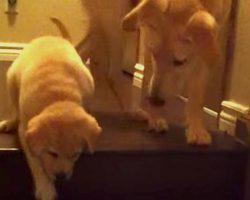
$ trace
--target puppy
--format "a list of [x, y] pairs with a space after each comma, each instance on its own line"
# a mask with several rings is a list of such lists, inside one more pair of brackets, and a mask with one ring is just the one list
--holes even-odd
[[[144, 34], [144, 43], [146, 51], [148, 51], [151, 57], [153, 67], [153, 71], [149, 85], [148, 94], [151, 101], [159, 103], [164, 101], [164, 87], [166, 76], [170, 74], [175, 81], [180, 77], [186, 84], [189, 101], [187, 104], [186, 114], [187, 124], [186, 137], [189, 144], [207, 145], [211, 143], [211, 138], [209, 134], [206, 130], [202, 118], [202, 110], [204, 102], [204, 95], [207, 82], [207, 77], [209, 73], [209, 67], [217, 58], [219, 54], [219, 49], [217, 39], [218, 32], [221, 24], [225, 19], [228, 13], [223, 10], [228, 0], [141, 0], [137, 6], [124, 17], [123, 22], [123, 28], [128, 31], [133, 31], [140, 27]], [[156, 124], [162, 125], [160, 122]], [[163, 127], [167, 127], [165, 124]]]
[[100, 133], [101, 129], [94, 117], [87, 113], [84, 108], [94, 91], [94, 84], [92, 76], [81, 60], [71, 43], [61, 37], [45, 36], [33, 40], [25, 48], [9, 69], [7, 75], [7, 84], [9, 93], [16, 110], [16, 115], [15, 119], [5, 121], [1, 123], [0, 130], [10, 131], [18, 126], [18, 136], [32, 173], [36, 191], [36, 198], [40, 200], [54, 200], [56, 197], [56, 191], [54, 185], [55, 179], [67, 179], [72, 175], [73, 167], [75, 162], [83, 151], [93, 152], [95, 143]]

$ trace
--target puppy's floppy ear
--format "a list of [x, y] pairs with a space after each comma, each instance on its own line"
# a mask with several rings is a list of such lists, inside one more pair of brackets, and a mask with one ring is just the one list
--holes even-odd
[[92, 154], [94, 151], [95, 145], [98, 138], [99, 137], [102, 130], [102, 129], [97, 122], [95, 118], [88, 114], [87, 115], [85, 118], [85, 125], [83, 135], [85, 144], [87, 144], [88, 151]]
[[165, 12], [168, 6], [168, 4], [169, 0], [141, 0], [139, 4], [133, 9], [123, 18], [122, 25], [123, 29], [131, 32], [137, 30], [140, 25], [141, 24], [145, 23], [146, 16], [150, 15], [155, 8], [157, 8], [159, 12]]
[[39, 156], [43, 150], [45, 142], [45, 138], [40, 127], [41, 118], [39, 115], [34, 117], [28, 122], [27, 132], [26, 130], [25, 136], [26, 142], [29, 149], [32, 155], [37, 156]]
[[188, 37], [190, 37], [193, 42], [196, 49], [196, 52], [203, 58], [205, 62], [210, 63], [214, 61], [218, 56], [220, 52], [219, 49], [217, 39], [217, 24], [215, 19], [212, 15], [205, 11], [198, 11], [192, 15], [186, 25], [186, 33]]

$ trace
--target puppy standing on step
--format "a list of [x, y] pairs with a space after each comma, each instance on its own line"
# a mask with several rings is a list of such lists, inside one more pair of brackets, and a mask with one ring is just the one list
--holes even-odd
[[[149, 85], [149, 97], [155, 102], [162, 102], [164, 97], [163, 90], [166, 74], [170, 74], [176, 82], [181, 77], [182, 81], [185, 80], [188, 93], [189, 103], [188, 101], [186, 114], [187, 122], [187, 126], [186, 135], [188, 143], [195, 144], [211, 144], [211, 138], [204, 126], [202, 119], [202, 109], [204, 101], [204, 95], [207, 82], [207, 77], [209, 73], [209, 67], [219, 54], [217, 39], [218, 32], [220, 25], [226, 17], [229, 12], [224, 12], [224, 7], [230, 1], [226, 0], [141, 0], [137, 6], [130, 12], [126, 15], [123, 21], [123, 28], [129, 31], [133, 31], [140, 26], [145, 36], [144, 40], [146, 51], [150, 52], [153, 68], [153, 73]], [[161, 123], [154, 123], [162, 127], [162, 120]]]
[[81, 152], [86, 150], [93, 152], [95, 142], [101, 130], [94, 117], [87, 113], [83, 107], [84, 107], [94, 91], [94, 84], [92, 76], [81, 60], [74, 48], [67, 40], [59, 37], [46, 36], [33, 40], [30, 44], [26, 46], [21, 55], [17, 58], [8, 71], [7, 78], [7, 83], [8, 89], [12, 102], [16, 109], [16, 118], [12, 120], [7, 120], [1, 123], [1, 131], [9, 131], [18, 127], [18, 136], [32, 173], [36, 191], [36, 198], [42, 200], [53, 200], [57, 197], [54, 185], [56, 179], [68, 178], [71, 176], [74, 164]]

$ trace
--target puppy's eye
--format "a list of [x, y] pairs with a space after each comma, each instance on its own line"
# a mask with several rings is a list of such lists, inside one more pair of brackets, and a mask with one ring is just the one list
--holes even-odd
[[173, 65], [176, 67], [178, 67], [185, 64], [187, 61], [187, 59], [183, 59], [183, 60], [175, 58], [173, 60]]
[[48, 151], [48, 156], [49, 154], [52, 158], [57, 159], [59, 156], [56, 152]]

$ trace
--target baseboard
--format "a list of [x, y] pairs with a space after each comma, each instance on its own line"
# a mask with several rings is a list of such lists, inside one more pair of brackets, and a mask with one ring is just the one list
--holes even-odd
[[0, 42], [0, 61], [14, 61], [26, 45], [25, 43], [12, 43]]
[[[214, 118], [216, 120], [218, 116], [218, 112], [215, 111], [207, 107], [203, 107], [203, 109], [204, 113], [205, 113], [210, 116]], [[179, 98], [185, 102], [189, 101], [187, 100], [189, 99], [185, 97], [180, 95], [179, 97], [178, 95]]]
[[224, 101], [220, 104], [222, 105], [222, 110], [220, 114], [219, 123], [219, 128], [220, 130], [228, 132], [228, 134], [233, 135], [235, 135], [235, 132], [237, 120], [238, 119], [243, 116], [248, 116], [250, 111], [250, 109], [249, 107], [233, 101]]
[[219, 121], [219, 129], [228, 133], [229, 134], [234, 136], [235, 135], [235, 131], [236, 125], [237, 117], [236, 117], [233, 115], [229, 114], [224, 111], [221, 111]]
[[[231, 135], [235, 136], [235, 132], [237, 120], [238, 119], [241, 117], [243, 117], [248, 120], [249, 120], [250, 123], [250, 107], [241, 104], [233, 101], [224, 101], [221, 103], [222, 107], [222, 111], [219, 113], [210, 109], [211, 108], [203, 107], [204, 114], [205, 113], [216, 120], [217, 120], [219, 116], [219, 130], [224, 131]], [[186, 97], [180, 96], [179, 96], [179, 98], [186, 102], [189, 100]]]

